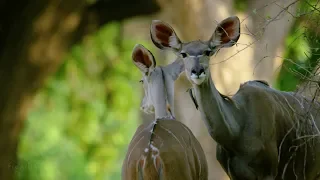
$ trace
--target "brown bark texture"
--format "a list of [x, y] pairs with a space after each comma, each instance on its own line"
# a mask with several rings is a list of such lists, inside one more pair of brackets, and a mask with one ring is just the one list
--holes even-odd
[[33, 98], [35, 94], [43, 85], [48, 76], [53, 74], [62, 62], [64, 55], [73, 44], [80, 41], [84, 35], [92, 32], [102, 25], [114, 20], [118, 21], [138, 15], [146, 15], [158, 11], [159, 7], [151, 1], [143, 0], [96, 1], [95, 4], [88, 4], [86, 0], [44, 0], [40, 1], [20, 0], [17, 1], [5, 0], [0, 1], [0, 11], [1, 15], [0, 26], [0, 85], [1, 83], [0, 93], [0, 180], [9, 180], [14, 179], [14, 171], [18, 169], [17, 156], [17, 152], [19, 141], [19, 136], [23, 128], [25, 118]]

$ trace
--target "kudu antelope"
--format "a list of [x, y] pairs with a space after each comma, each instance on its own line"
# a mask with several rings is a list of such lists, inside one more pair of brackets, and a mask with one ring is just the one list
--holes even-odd
[[155, 112], [156, 120], [153, 122], [140, 125], [136, 131], [129, 145], [122, 167], [122, 179], [125, 180], [197, 180], [208, 180], [208, 170], [207, 163], [204, 152], [200, 144], [189, 128], [182, 123], [176, 120], [172, 114], [174, 113], [172, 109], [173, 105], [173, 92], [174, 82], [184, 69], [183, 61], [179, 60], [174, 62], [164, 67], [156, 67], [156, 62], [151, 52], [141, 45], [136, 45], [132, 54], [133, 62], [143, 74], [142, 82], [144, 87], [145, 93], [141, 106], [142, 110], [147, 113]]
[[169, 24], [159, 20], [152, 21], [150, 32], [152, 41], [158, 48], [173, 51], [184, 62], [186, 75], [193, 87], [196, 103], [210, 135], [218, 143], [216, 158], [232, 180], [260, 180], [283, 179], [287, 180], [298, 179], [315, 180], [320, 172], [320, 145], [318, 135], [320, 135], [318, 130], [320, 118], [317, 114], [320, 106], [304, 97], [293, 93], [280, 91], [272, 88], [264, 81], [249, 81], [241, 85], [239, 89], [234, 96], [230, 98], [220, 93], [216, 88], [210, 75], [209, 60], [219, 49], [233, 46], [238, 40], [240, 36], [240, 22], [237, 16], [232, 16], [219, 23], [209, 41], [194, 41], [183, 43]]

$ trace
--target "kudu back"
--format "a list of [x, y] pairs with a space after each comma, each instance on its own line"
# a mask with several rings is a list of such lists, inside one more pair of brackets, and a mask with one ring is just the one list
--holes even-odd
[[320, 127], [320, 107], [319, 103], [295, 93], [280, 91], [271, 87], [264, 81], [249, 81], [241, 85], [238, 91], [230, 98], [220, 93], [216, 88], [210, 74], [209, 59], [222, 48], [227, 48], [236, 44], [240, 36], [240, 21], [238, 17], [232, 16], [220, 22], [208, 41], [198, 41], [182, 42], [171, 26], [163, 21], [155, 20], [151, 23], [150, 31], [151, 39], [157, 48], [173, 51], [184, 63], [186, 75], [193, 87], [196, 106], [199, 110], [210, 135], [217, 143], [217, 159], [230, 178], [234, 180], [289, 180], [293, 179], [304, 180], [314, 180], [319, 179], [320, 167]]
[[208, 180], [208, 170], [207, 163], [204, 152], [200, 144], [189, 128], [179, 121], [175, 120], [173, 108], [173, 93], [174, 82], [185, 68], [181, 61], [176, 61], [164, 67], [156, 67], [156, 62], [151, 52], [141, 45], [136, 45], [133, 51], [132, 56], [133, 62], [136, 66], [141, 71], [143, 76], [141, 81], [144, 87], [145, 95], [142, 101], [141, 108], [145, 113], [155, 113], [155, 120], [151, 123], [146, 123], [139, 126], [134, 135], [128, 147], [127, 153], [122, 165], [122, 179], [125, 180], [198, 180]]

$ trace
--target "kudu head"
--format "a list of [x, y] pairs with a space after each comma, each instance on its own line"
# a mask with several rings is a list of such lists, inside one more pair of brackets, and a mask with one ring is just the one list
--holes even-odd
[[153, 20], [151, 26], [150, 30], [151, 38], [153, 42], [158, 48], [171, 50], [176, 53], [177, 56], [183, 59], [185, 66], [186, 75], [191, 82], [198, 85], [202, 84], [207, 77], [211, 77], [207, 71], [210, 58], [213, 55], [221, 48], [230, 47], [234, 45], [238, 40], [240, 36], [240, 22], [238, 16], [232, 16], [225, 19], [221, 22], [218, 25], [210, 39], [207, 41], [194, 41], [183, 43], [179, 38], [172, 27], [168, 24], [162, 21], [158, 20]]
[[176, 61], [164, 67], [156, 66], [156, 62], [154, 57], [152, 53], [141, 44], [136, 44], [133, 50], [132, 57], [133, 62], [136, 66], [142, 73], [142, 78], [140, 81], [143, 85], [144, 91], [145, 93], [140, 107], [146, 114], [155, 113], [156, 118], [170, 117], [174, 118], [173, 106], [174, 86], [174, 82], [178, 77], [183, 70], [184, 70], [184, 66], [182, 62]]

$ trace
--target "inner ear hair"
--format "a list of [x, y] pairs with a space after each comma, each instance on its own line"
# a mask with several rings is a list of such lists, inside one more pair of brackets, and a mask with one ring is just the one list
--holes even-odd
[[154, 56], [152, 52], [148, 49], [146, 49], [148, 54], [148, 57], [152, 64], [151, 66], [154, 68], [156, 65], [156, 61]]
[[220, 48], [226, 47], [230, 47], [236, 44], [238, 40], [240, 37], [240, 21], [238, 17], [236, 16], [232, 16], [230, 17], [225, 19], [218, 24], [213, 35], [210, 40], [211, 41], [210, 44], [211, 48], [218, 46], [220, 46]]
[[236, 42], [233, 40], [237, 39], [238, 35], [236, 35], [237, 33], [233, 26], [237, 26], [233, 24], [231, 25], [227, 25], [218, 27], [217, 29], [220, 33], [221, 34], [220, 39], [221, 42], [222, 40], [222, 43], [229, 43]]
[[153, 20], [150, 29], [150, 33], [152, 42], [159, 48], [162, 49], [168, 48], [176, 50], [180, 49], [181, 45], [181, 41], [180, 40], [176, 34], [174, 30], [168, 23], [158, 20]]
[[149, 69], [150, 68], [154, 68], [156, 64], [153, 54], [147, 49], [142, 45], [140, 44], [136, 44], [133, 50], [132, 57], [132, 59], [134, 63], [139, 69], [145, 73], [148, 73]]

